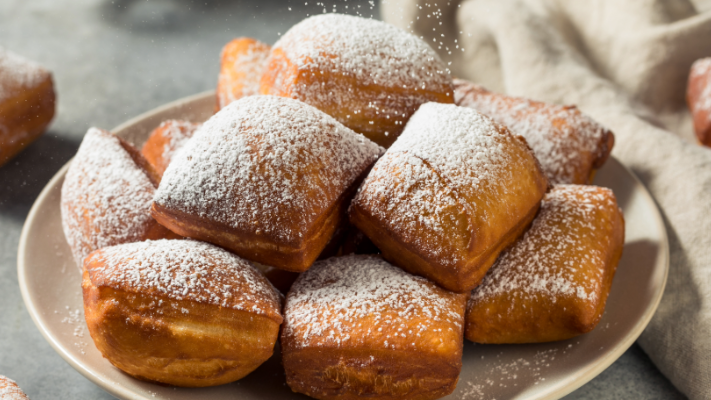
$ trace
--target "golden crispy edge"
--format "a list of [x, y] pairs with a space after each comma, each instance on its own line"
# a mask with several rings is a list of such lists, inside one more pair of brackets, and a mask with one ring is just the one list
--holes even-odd
[[238, 380], [254, 370], [271, 356], [278, 336], [279, 324], [268, 317], [243, 311], [187, 301], [179, 301], [165, 297], [131, 293], [106, 287], [93, 286], [89, 273], [85, 269], [82, 283], [86, 323], [97, 349], [115, 366], [135, 378], [186, 387], [198, 387], [218, 385]]
[[462, 250], [468, 262], [455, 266], [456, 270], [442, 268], [435, 260], [428, 260], [421, 257], [418, 249], [405, 243], [400, 236], [380, 225], [368, 210], [363, 208], [360, 203], [354, 203], [350, 212], [350, 219], [353, 224], [365, 233], [382, 252], [383, 257], [390, 262], [411, 273], [423, 276], [435, 282], [439, 285], [448, 290], [460, 293], [470, 291], [479, 284], [502, 250], [509, 246], [529, 227], [540, 207], [540, 201], [505, 235], [485, 252], [473, 258], [466, 248]]
[[288, 243], [279, 243], [251, 232], [246, 232], [212, 221], [206, 221], [193, 215], [166, 208], [156, 203], [152, 203], [151, 212], [157, 222], [180, 235], [213, 243], [225, 248], [244, 258], [281, 269], [294, 272], [302, 272], [309, 268], [329, 242], [337, 228], [341, 223], [350, 196], [342, 195], [332, 206], [309, 227], [301, 242], [295, 245]]
[[287, 383], [293, 391], [306, 394], [317, 399], [361, 399], [365, 397], [376, 399], [436, 399], [454, 392], [462, 365], [462, 352], [454, 353], [446, 357], [437, 357], [413, 352], [389, 350], [340, 350], [319, 348], [290, 351], [283, 350], [283, 363], [286, 373]]

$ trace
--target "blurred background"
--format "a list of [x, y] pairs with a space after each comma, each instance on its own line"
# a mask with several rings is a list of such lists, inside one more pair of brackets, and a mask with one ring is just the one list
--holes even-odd
[[[378, 2], [363, 0], [240, 0], [236, 1], [216, 0], [201, 1], [179, 0], [0, 0], [0, 46], [40, 63], [53, 73], [58, 99], [57, 114], [48, 131], [34, 143], [0, 170], [0, 374], [15, 379], [31, 399], [108, 399], [112, 397], [76, 372], [56, 354], [35, 327], [24, 307], [17, 282], [17, 247], [22, 226], [34, 200], [56, 171], [74, 155], [85, 132], [91, 126], [110, 129], [130, 118], [176, 99], [212, 89], [216, 86], [220, 51], [223, 45], [237, 36], [248, 36], [272, 44], [291, 26], [307, 16], [327, 12], [337, 12], [379, 18]], [[654, 366], [638, 346], [634, 346], [598, 377], [569, 396], [574, 399], [620, 398], [673, 399], [683, 397]]]

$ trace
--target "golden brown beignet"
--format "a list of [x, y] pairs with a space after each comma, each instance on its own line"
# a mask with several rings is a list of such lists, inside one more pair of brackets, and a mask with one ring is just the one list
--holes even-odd
[[54, 116], [56, 97], [51, 73], [39, 65], [15, 54], [7, 51], [0, 47], [0, 167], [32, 142], [43, 133]]
[[456, 105], [472, 108], [507, 126], [513, 134], [523, 136], [539, 161], [544, 172], [551, 184], [584, 184], [591, 183], [596, 169], [600, 169], [607, 159], [614, 144], [614, 137], [613, 133], [582, 113], [574, 106], [562, 106], [491, 92], [478, 85], [462, 80], [454, 79]]
[[389, 147], [401, 133], [407, 121], [420, 105], [432, 101], [453, 104], [452, 80], [446, 65], [424, 41], [391, 25], [375, 20], [336, 14], [326, 14], [308, 18], [293, 26], [273, 47], [261, 81], [260, 93], [289, 97], [303, 101], [336, 118], [339, 122], [385, 147]]
[[363, 175], [384, 150], [363, 136], [355, 133], [315, 108], [295, 100], [272, 96], [249, 96], [232, 103], [209, 119], [178, 154], [166, 171], [153, 203], [152, 214], [160, 223], [179, 234], [217, 244], [253, 261], [295, 272], [305, 271], [323, 250], [344, 218], [347, 205]]
[[285, 323], [281, 338], [283, 360], [287, 381], [292, 390], [320, 399], [435, 399], [451, 393], [455, 388], [461, 368], [463, 342], [462, 331], [463, 315], [468, 295], [449, 292], [423, 278], [411, 275], [389, 264], [377, 256], [362, 255], [335, 258], [319, 261], [299, 278], [287, 296], [284, 312]]
[[400, 138], [375, 165], [363, 184], [350, 209], [350, 221], [368, 236], [382, 252], [385, 259], [410, 272], [427, 277], [447, 289], [458, 292], [469, 291], [478, 284], [501, 251], [518, 237], [533, 220], [548, 184], [535, 158], [523, 139], [513, 136], [506, 128], [472, 109], [445, 104], [427, 103], [414, 114]]
[[19, 386], [16, 383], [16, 382], [4, 376], [0, 375], [0, 400], [29, 400], [29, 399]]
[[221, 53], [221, 60], [216, 93], [216, 112], [228, 104], [243, 97], [258, 94], [260, 81], [271, 47], [253, 38], [240, 37], [231, 41], [224, 46]]
[[175, 154], [187, 141], [202, 124], [178, 120], [168, 120], [161, 123], [150, 135], [148, 139], [143, 146], [141, 153], [145, 158], [153, 167], [161, 177]]
[[203, 242], [188, 240], [161, 240], [133, 243], [109, 247], [94, 252], [85, 259], [82, 285], [86, 322], [97, 349], [116, 367], [136, 378], [179, 386], [196, 387], [219, 385], [240, 379], [258, 367], [272, 355], [282, 320], [280, 296], [274, 287], [248, 262], [225, 250]]
[[63, 231], [79, 268], [88, 254], [103, 247], [149, 239], [174, 238], [179, 237], [158, 223], [150, 216], [150, 205], [160, 178], [150, 165], [133, 146], [109, 132], [91, 127], [86, 134], [68, 170], [62, 186], [61, 208]]
[[711, 57], [698, 60], [693, 64], [690, 72], [687, 89], [687, 103], [690, 109], [692, 115], [695, 133], [700, 143], [706, 146], [711, 146]]
[[478, 287], [473, 290], [467, 311], [465, 334], [467, 339], [480, 343], [527, 343], [563, 340], [591, 331], [600, 320], [624, 244], [624, 220], [613, 193], [609, 189], [592, 186], [572, 185], [555, 186], [544, 198], [539, 214], [523, 237], [503, 253]]

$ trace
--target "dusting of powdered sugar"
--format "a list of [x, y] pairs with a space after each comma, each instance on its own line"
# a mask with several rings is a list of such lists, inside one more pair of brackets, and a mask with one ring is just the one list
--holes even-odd
[[463, 304], [460, 300], [462, 295], [448, 292], [423, 278], [409, 274], [391, 265], [378, 256], [364, 255], [350, 255], [317, 262], [311, 268], [301, 275], [292, 287], [287, 298], [284, 313], [285, 322], [283, 335], [298, 347], [304, 346], [329, 347], [333, 346], [356, 345], [365, 340], [378, 342], [383, 349], [403, 350], [415, 347], [421, 336], [442, 329], [461, 330], [463, 325]]
[[[425, 240], [444, 238], [442, 242], [429, 244], [418, 250], [430, 255], [438, 254], [437, 263], [456, 263], [463, 256], [461, 249], [468, 249], [471, 237], [479, 238], [478, 229], [495, 228], [501, 223], [500, 215], [520, 214], [522, 207], [527, 213], [536, 203], [524, 204], [517, 200], [523, 190], [531, 191], [530, 180], [521, 179], [525, 168], [537, 168], [533, 156], [523, 143], [494, 121], [472, 109], [457, 106], [453, 104], [425, 103], [410, 119], [403, 132], [384, 157], [376, 163], [371, 175], [367, 177], [354, 202], [370, 212], [384, 215], [387, 211], [397, 209], [397, 214], [388, 212], [384, 223], [414, 239], [426, 231]], [[398, 227], [387, 219], [406, 223]], [[434, 197], [443, 202], [434, 205]], [[372, 206], [380, 202], [380, 211]], [[436, 248], [447, 243], [441, 250]], [[394, 180], [403, 180], [395, 185]]]
[[0, 103], [7, 100], [21, 91], [35, 87], [45, 80], [49, 76], [49, 72], [38, 64], [6, 50], [0, 47]]
[[[242, 43], [248, 41], [245, 45], [245, 50], [237, 53], [236, 56], [228, 60], [228, 65], [223, 65], [218, 78], [218, 93], [219, 107], [222, 108], [228, 104], [242, 97], [250, 96], [259, 94], [260, 84], [260, 80], [268, 58], [270, 50], [269, 46], [261, 42], [250, 39], [234, 39]], [[225, 52], [230, 49], [230, 43], [223, 49], [222, 60], [225, 60]], [[239, 77], [238, 81], [233, 80], [234, 77]]]
[[711, 57], [698, 60], [693, 63], [689, 79], [690, 81], [699, 80], [704, 84], [698, 97], [692, 106], [694, 114], [705, 113], [708, 122], [711, 123]]
[[[461, 213], [455, 194], [429, 166], [420, 159], [403, 152], [388, 151], [376, 164], [368, 176], [356, 200], [376, 219], [387, 225], [389, 231], [393, 231], [408, 247], [418, 249], [426, 258], [437, 259], [443, 264], [456, 264], [462, 260], [462, 254], [456, 249], [468, 246], [469, 235], [459, 235], [463, 232], [467, 232], [467, 220]], [[429, 235], [421, 235], [424, 230]]]
[[221, 248], [202, 242], [190, 240], [151, 240], [108, 247], [95, 253], [88, 259], [89, 273], [93, 284], [135, 293], [152, 294], [178, 300], [187, 300], [250, 312], [281, 320], [280, 312], [281, 298], [275, 288], [247, 261]]
[[461, 106], [473, 108], [509, 128], [512, 133], [524, 137], [534, 153], [551, 184], [566, 183], [587, 183], [588, 176], [593, 164], [602, 151], [609, 131], [574, 107], [554, 105], [490, 92], [481, 87], [462, 80], [455, 80], [455, 103]]
[[193, 123], [188, 121], [176, 120], [168, 120], [161, 123], [160, 126], [153, 132], [160, 132], [161, 136], [166, 139], [161, 156], [160, 165], [156, 166], [159, 172], [164, 172], [167, 167], [178, 150], [182, 148], [184, 145], [202, 125], [201, 123]]
[[428, 89], [429, 84], [438, 87], [452, 83], [448, 70], [435, 51], [421, 39], [394, 26], [380, 21], [341, 14], [325, 14], [308, 18], [293, 26], [274, 46], [283, 50], [287, 56], [298, 68], [319, 71], [328, 71], [334, 74], [354, 77], [362, 86], [375, 85], [400, 88], [413, 87]]
[[154, 222], [150, 214], [150, 205], [155, 189], [148, 177], [134, 161], [115, 136], [111, 133], [94, 128], [90, 128], [84, 138], [68, 170], [62, 187], [61, 202], [62, 223], [64, 232], [78, 266], [90, 252], [111, 245], [142, 240]]
[[[384, 118], [402, 126], [421, 103], [438, 100], [436, 94], [451, 93], [452, 78], [449, 70], [434, 50], [418, 37], [384, 22], [341, 14], [325, 14], [308, 18], [295, 25], [274, 45], [273, 54], [282, 51], [288, 60], [300, 71], [311, 74], [312, 79], [294, 81], [296, 75], [284, 68], [275, 75], [273, 88], [262, 87], [262, 93], [280, 93], [299, 99], [320, 109], [333, 109], [334, 103], [349, 110], [334, 116], [342, 123], [350, 127], [350, 117], [372, 118], [371, 125], [375, 120]], [[374, 90], [367, 87], [379, 87], [387, 89]]]
[[[489, 271], [480, 285], [473, 290], [469, 305], [470, 310], [474, 304], [491, 298], [509, 294], [514, 298], [525, 300], [541, 294], [547, 298], [576, 297], [595, 304], [601, 292], [606, 265], [603, 251], [607, 246], [605, 240], [610, 232], [600, 232], [599, 217], [600, 210], [617, 208], [614, 196], [609, 189], [594, 186], [574, 185], [556, 185], [543, 199], [539, 213], [531, 227], [520, 240], [502, 254]], [[517, 302], [512, 300], [509, 311], [516, 312]], [[581, 243], [587, 243], [586, 247], [581, 247]]]
[[511, 144], [522, 146], [515, 138], [489, 118], [471, 109], [460, 107], [453, 104], [428, 103], [421, 106], [407, 124], [405, 130], [389, 151], [396, 152], [406, 152], [411, 155], [429, 163], [443, 178], [448, 180], [456, 190], [471, 193], [480, 192], [483, 187], [497, 186], [514, 179], [507, 165], [513, 161], [508, 148]]
[[0, 375], [0, 399], [5, 400], [28, 400], [28, 398], [25, 394], [16, 383], [16, 382], [4, 376]]
[[272, 96], [251, 96], [233, 102], [209, 119], [195, 134], [178, 153], [166, 171], [154, 199], [155, 203], [165, 208], [189, 214], [239, 230], [265, 236], [282, 243], [299, 243], [308, 228], [334, 204], [339, 196], [383, 153], [383, 149], [360, 134], [356, 134], [316, 108], [292, 99]]

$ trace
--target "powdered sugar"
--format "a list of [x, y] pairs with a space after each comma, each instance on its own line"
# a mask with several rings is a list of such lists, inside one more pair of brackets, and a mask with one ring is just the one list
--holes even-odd
[[[332, 113], [341, 123], [363, 132], [374, 132], [378, 128], [363, 124], [362, 120], [370, 120], [370, 124], [378, 125], [377, 121], [387, 122], [392, 132], [384, 132], [385, 136], [399, 133], [403, 125], [420, 104], [438, 99], [437, 95], [451, 92], [451, 79], [450, 72], [434, 50], [419, 38], [391, 25], [375, 20], [337, 14], [325, 14], [308, 18], [295, 25], [274, 45], [273, 54], [282, 51], [291, 64], [308, 78], [296, 80], [297, 76], [285, 70], [278, 73], [273, 82], [274, 90], [267, 93], [279, 93], [296, 98], [323, 110], [334, 110], [334, 104], [338, 104], [339, 112]], [[361, 121], [357, 123], [350, 119]]]
[[154, 221], [150, 214], [150, 205], [155, 189], [148, 177], [136, 164], [115, 136], [107, 132], [92, 127], [87, 133], [67, 173], [62, 187], [61, 208], [63, 229], [76, 261], [81, 266], [83, 260], [90, 252], [111, 245], [142, 240]]
[[0, 47], [0, 102], [5, 101], [20, 92], [37, 86], [48, 77], [49, 72], [38, 64], [6, 50]]
[[4, 376], [0, 375], [0, 399], [5, 400], [29, 400], [25, 394], [19, 387], [16, 382]]
[[[223, 65], [218, 78], [218, 97], [220, 108], [224, 107], [228, 104], [242, 97], [250, 96], [259, 94], [260, 80], [269, 55], [270, 47], [265, 44], [255, 40], [245, 39], [235, 39], [245, 46], [227, 60], [227, 65]], [[229, 47], [231, 43], [223, 49], [222, 59], [225, 63], [225, 51], [231, 50]], [[232, 80], [237, 77], [240, 78], [236, 81]], [[224, 86], [224, 91], [220, 86]]]
[[[514, 298], [523, 299], [542, 294], [547, 298], [576, 297], [592, 303], [598, 301], [606, 265], [603, 252], [607, 245], [603, 242], [590, 245], [600, 235], [608, 236], [608, 232], [600, 232], [600, 228], [595, 222], [600, 209], [617, 207], [611, 190], [592, 186], [570, 185], [557, 185], [544, 197], [539, 214], [523, 238], [502, 254], [481, 283], [472, 293], [469, 306], [493, 296], [509, 294]], [[516, 309], [516, 302], [511, 302], [511, 310]], [[587, 247], [580, 247], [582, 243], [587, 243]]]
[[393, 152], [404, 152], [428, 162], [439, 174], [449, 181], [458, 190], [469, 192], [476, 192], [489, 185], [495, 185], [500, 181], [512, 180], [510, 173], [506, 167], [512, 160], [506, 147], [516, 141], [509, 133], [501, 130], [491, 119], [473, 110], [460, 107], [450, 104], [428, 103], [421, 106], [408, 123], [403, 134], [389, 150]]
[[202, 125], [180, 120], [166, 120], [156, 129], [162, 131], [162, 134], [167, 140], [162, 152], [163, 170], [169, 165], [176, 152], [184, 146], [184, 145]]
[[603, 127], [573, 107], [541, 103], [522, 98], [510, 97], [486, 91], [485, 89], [461, 80], [455, 80], [455, 104], [475, 109], [509, 128], [513, 133], [524, 137], [539, 161], [545, 174], [552, 184], [563, 183], [586, 183], [593, 162], [600, 156], [601, 148], [608, 131]]
[[188, 240], [159, 240], [126, 244], [105, 248], [91, 256], [92, 268], [88, 270], [93, 283], [131, 292], [153, 294], [179, 300], [188, 300], [256, 313], [280, 320], [280, 296], [266, 278], [262, 275], [248, 262], [225, 250], [203, 242]]
[[[431, 85], [442, 85], [451, 83], [449, 72], [437, 54], [425, 42], [413, 35], [391, 25], [380, 21], [339, 14], [325, 14], [308, 18], [293, 26], [273, 47], [282, 49], [298, 68], [320, 71], [329, 71], [334, 74], [352, 76], [363, 86], [374, 85], [405, 88], [414, 87], [426, 89]], [[339, 56], [334, 59], [334, 54]]]
[[240, 230], [265, 235], [273, 240], [288, 243], [297, 243], [308, 228], [335, 203], [337, 199], [382, 153], [383, 149], [361, 135], [349, 130], [327, 115], [308, 105], [291, 99], [269, 96], [251, 96], [233, 102], [212, 117], [203, 126], [176, 156], [164, 175], [154, 201], [163, 207], [191, 214]]
[[[469, 234], [457, 235], [467, 230], [467, 219], [462, 214], [454, 193], [426, 162], [405, 152], [394, 152], [390, 150], [382, 157], [369, 174], [357, 201], [371, 203], [366, 207], [373, 216], [384, 223], [411, 248], [417, 248], [425, 257], [439, 260], [444, 264], [455, 264], [463, 260], [458, 248], [466, 247], [469, 240]], [[424, 230], [428, 235], [421, 235]]]
[[419, 345], [420, 335], [442, 329], [460, 331], [463, 323], [461, 295], [445, 291], [423, 278], [411, 275], [389, 264], [378, 256], [353, 255], [317, 262], [296, 281], [288, 295], [284, 311], [285, 321], [283, 335], [299, 346], [354, 346], [367, 339], [371, 344], [374, 340], [381, 349], [401, 349]]

